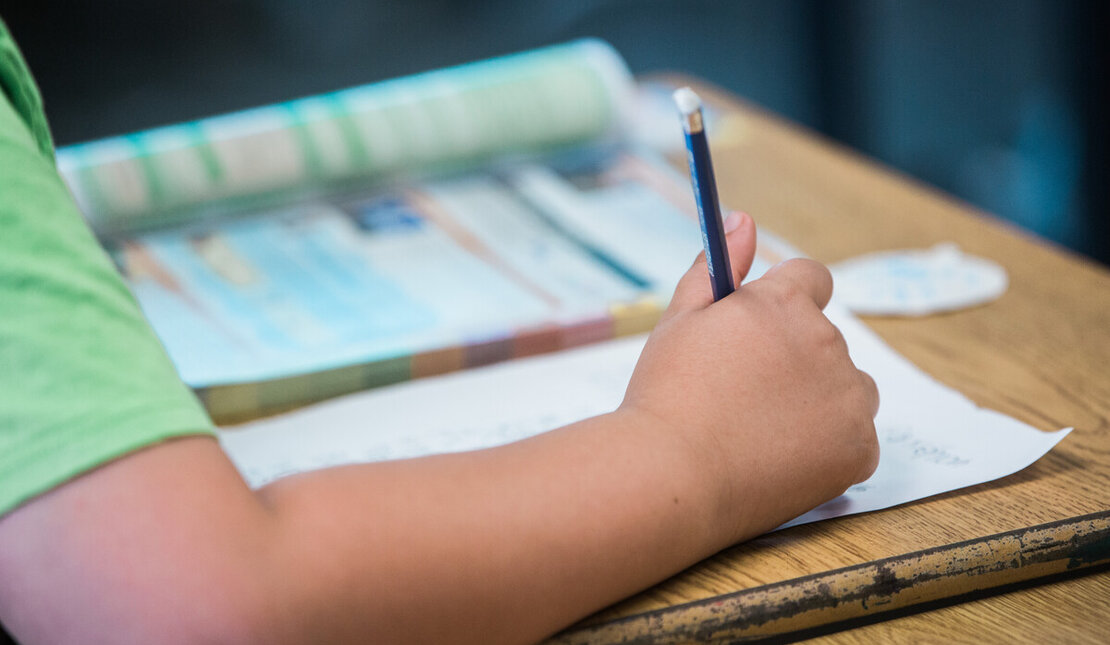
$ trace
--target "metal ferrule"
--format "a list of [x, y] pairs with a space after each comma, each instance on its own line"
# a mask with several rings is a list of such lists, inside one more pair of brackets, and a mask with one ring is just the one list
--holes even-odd
[[702, 110], [699, 109], [683, 116], [683, 124], [685, 132], [689, 134], [695, 134], [703, 131], [704, 126], [703, 121]]

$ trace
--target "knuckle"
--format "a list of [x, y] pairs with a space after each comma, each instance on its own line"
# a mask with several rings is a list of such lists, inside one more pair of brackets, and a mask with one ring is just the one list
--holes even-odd
[[877, 469], [879, 463], [881, 450], [876, 431], [873, 424], [869, 424], [869, 432], [865, 443], [866, 449], [863, 456], [862, 463], [861, 477], [859, 481], [863, 481], [871, 477]]
[[867, 373], [861, 370], [857, 370], [860, 376], [861, 385], [868, 412], [872, 418], [878, 413], [880, 402], [880, 394], [877, 385], [872, 377]]
[[785, 260], [781, 265], [786, 269], [792, 271], [806, 271], [810, 266], [810, 265], [819, 264], [809, 258], [796, 257]]
[[827, 267], [823, 264], [814, 260], [807, 258], [798, 258], [799, 269], [808, 274], [814, 279], [823, 282], [827, 282], [831, 283], [832, 279], [831, 273]]
[[839, 348], [843, 342], [843, 338], [835, 325], [822, 316], [820, 321], [815, 325], [814, 338], [821, 346], [828, 347]]
[[873, 387], [869, 382], [869, 378], [862, 378], [863, 373], [856, 369], [852, 368], [848, 371], [853, 372], [853, 388], [858, 407], [870, 416], [870, 405], [874, 392]]
[[853, 443], [854, 447], [853, 458], [844, 471], [845, 475], [851, 479], [844, 485], [845, 489], [865, 481], [873, 475], [878, 467], [880, 454], [880, 446], [872, 424], [861, 424], [861, 436]]
[[791, 280], [778, 280], [772, 282], [768, 289], [768, 294], [771, 299], [773, 304], [781, 308], [786, 308], [799, 301], [803, 295], [801, 288]]
[[815, 273], [815, 274], [831, 281], [832, 278], [831, 273], [827, 266], [818, 261], [806, 258], [805, 261], [809, 264], [809, 269]]

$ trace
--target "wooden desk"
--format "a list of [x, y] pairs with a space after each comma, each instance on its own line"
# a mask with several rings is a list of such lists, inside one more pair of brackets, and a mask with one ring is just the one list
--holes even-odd
[[[1046, 575], [1061, 570], [1110, 561], [1110, 274], [1107, 270], [768, 115], [704, 87], [701, 92], [726, 113], [714, 129], [713, 149], [723, 202], [750, 211], [760, 226], [783, 236], [817, 259], [828, 262], [879, 249], [918, 248], [953, 240], [968, 252], [996, 260], [1008, 270], [1012, 284], [1002, 299], [979, 308], [920, 319], [865, 319], [889, 344], [927, 372], [981, 404], [1046, 430], [1074, 425], [1075, 431], [1046, 457], [1011, 477], [883, 511], [789, 529], [734, 547], [645, 592], [594, 616], [555, 638], [561, 643], [728, 641], [807, 628]], [[1097, 640], [1110, 632], [1110, 572], [868, 626], [826, 638], [827, 642], [915, 641], [924, 634], [947, 641], [970, 633], [970, 641], [1010, 640], [1017, 627], [1066, 621], [1067, 631], [1052, 630], [1053, 637]], [[1081, 610], [1064, 615], [1044, 613], [1070, 595]]]

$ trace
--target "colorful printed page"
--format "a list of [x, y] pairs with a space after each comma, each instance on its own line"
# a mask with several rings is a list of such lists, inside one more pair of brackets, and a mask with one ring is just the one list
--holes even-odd
[[[515, 164], [500, 170], [369, 192], [320, 197], [277, 209], [108, 240], [107, 245], [187, 384], [199, 388], [260, 381], [409, 356], [442, 348], [475, 346], [491, 339], [512, 338], [541, 327], [571, 327], [583, 321], [610, 320], [604, 339], [617, 334], [615, 304], [645, 302], [656, 314], [701, 246], [688, 188], [669, 168], [636, 155], [581, 153], [547, 165]], [[649, 316], [637, 330], [648, 329], [653, 321]]]

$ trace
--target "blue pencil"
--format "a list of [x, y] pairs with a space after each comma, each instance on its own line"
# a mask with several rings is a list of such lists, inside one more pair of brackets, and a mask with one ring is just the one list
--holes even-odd
[[714, 299], [719, 300], [733, 292], [735, 288], [725, 236], [717, 188], [704, 126], [701, 99], [688, 86], [674, 92], [673, 97], [682, 115], [692, 183], [698, 210], [703, 242]]

